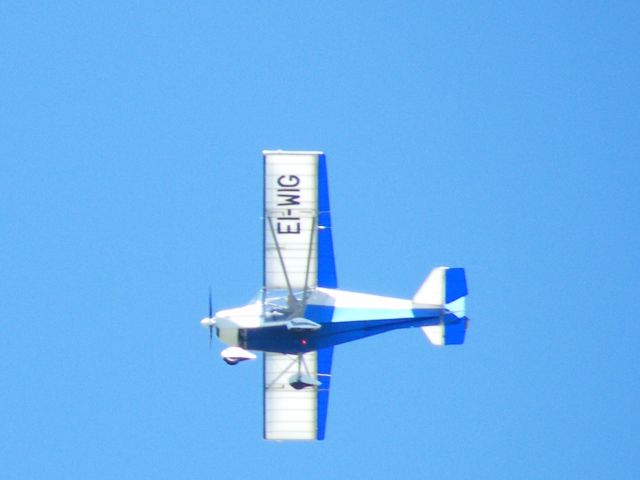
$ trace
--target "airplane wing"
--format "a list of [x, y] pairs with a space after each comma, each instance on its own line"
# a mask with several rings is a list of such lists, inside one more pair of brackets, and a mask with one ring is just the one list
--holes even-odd
[[[296, 299], [289, 298], [289, 307], [299, 307], [304, 301], [304, 292], [318, 286], [333, 288], [337, 286], [333, 251], [325, 156], [320, 152], [264, 151], [264, 222], [263, 279], [265, 296], [274, 291], [296, 292]], [[275, 440], [311, 440], [324, 439], [329, 393], [333, 347], [303, 354], [303, 373], [317, 379], [321, 385], [296, 390], [289, 383], [290, 377], [300, 372], [296, 356], [274, 353], [264, 353], [264, 438]]]

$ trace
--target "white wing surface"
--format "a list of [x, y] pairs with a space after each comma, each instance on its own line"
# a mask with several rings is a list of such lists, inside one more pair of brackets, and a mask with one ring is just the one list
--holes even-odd
[[[317, 391], [315, 387], [309, 387], [299, 390], [292, 388], [289, 383], [291, 377], [298, 373], [298, 361], [296, 356], [271, 353], [264, 353], [264, 380], [265, 384], [264, 401], [264, 438], [270, 440], [315, 440], [317, 436], [317, 420], [318, 416], [317, 401]], [[311, 352], [304, 355], [304, 362], [309, 372], [303, 369], [302, 373], [317, 377], [317, 352]]]
[[[335, 287], [336, 281], [334, 264], [325, 157], [321, 152], [264, 151], [264, 287], [266, 295], [271, 290], [288, 290], [296, 293], [321, 286]], [[324, 438], [329, 394], [332, 357], [332, 347], [318, 351], [304, 354], [302, 363], [297, 356], [274, 353], [264, 353], [264, 438], [271, 440], [315, 440]], [[292, 377], [303, 374], [319, 383], [297, 390], [290, 385]], [[321, 260], [319, 265], [319, 244]]]
[[317, 228], [318, 206], [318, 165], [320, 152], [302, 152], [264, 151], [264, 288], [269, 289], [284, 289], [301, 290], [315, 287], [317, 283]]

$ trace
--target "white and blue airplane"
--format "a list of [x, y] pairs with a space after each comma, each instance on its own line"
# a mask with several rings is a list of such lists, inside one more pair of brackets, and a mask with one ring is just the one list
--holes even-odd
[[325, 436], [333, 351], [334, 346], [400, 328], [420, 327], [433, 345], [463, 344], [468, 323], [465, 311], [467, 289], [464, 268], [435, 267], [411, 300], [338, 290], [333, 245], [325, 154], [317, 151], [264, 151], [263, 280], [263, 285], [256, 300], [245, 306], [219, 311], [213, 315], [210, 293], [208, 316], [200, 321], [210, 331], [210, 342], [214, 328], [221, 341], [230, 346], [221, 352], [222, 360], [231, 365], [256, 358], [255, 352], [264, 352], [264, 438], [270, 440], [322, 440]]

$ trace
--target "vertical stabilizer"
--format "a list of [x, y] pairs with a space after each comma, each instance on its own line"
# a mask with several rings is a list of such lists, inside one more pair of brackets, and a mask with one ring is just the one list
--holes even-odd
[[441, 320], [439, 325], [421, 327], [424, 333], [432, 344], [441, 346], [443, 345], [460, 344], [464, 342], [468, 319], [466, 315], [466, 297], [468, 293], [464, 268], [437, 267], [433, 270], [416, 293], [413, 299], [415, 304], [424, 305], [434, 305], [442, 308]]

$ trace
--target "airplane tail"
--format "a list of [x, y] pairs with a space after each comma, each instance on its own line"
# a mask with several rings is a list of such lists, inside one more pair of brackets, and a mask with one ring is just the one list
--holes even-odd
[[440, 306], [445, 309], [439, 325], [421, 327], [423, 331], [431, 343], [438, 346], [464, 343], [465, 335], [469, 320], [466, 316], [465, 300], [468, 293], [464, 268], [437, 267], [432, 271], [412, 299], [415, 304]]

